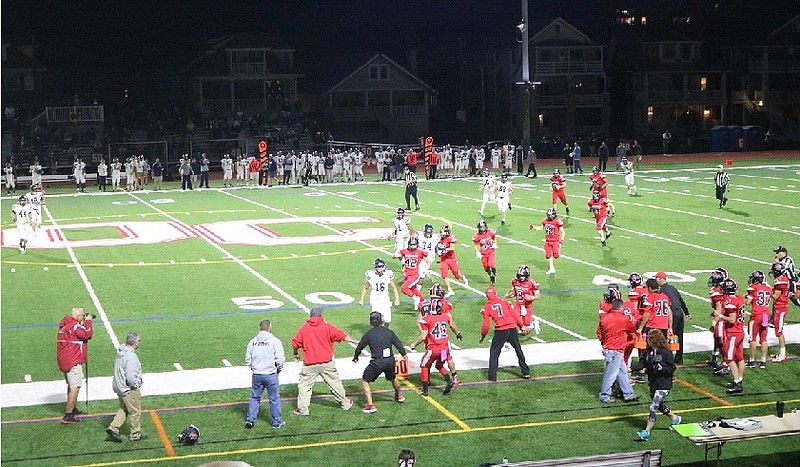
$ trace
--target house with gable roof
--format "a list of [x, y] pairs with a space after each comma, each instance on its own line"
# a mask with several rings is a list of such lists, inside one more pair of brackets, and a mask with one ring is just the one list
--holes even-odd
[[323, 94], [323, 103], [331, 132], [335, 139], [346, 140], [393, 142], [408, 142], [429, 134], [431, 106], [435, 105], [436, 91], [413, 73], [382, 53], [377, 53], [352, 71]]

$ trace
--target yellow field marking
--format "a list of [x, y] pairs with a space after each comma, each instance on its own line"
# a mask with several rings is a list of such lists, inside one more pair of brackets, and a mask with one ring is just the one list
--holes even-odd
[[[320, 255], [319, 253], [290, 256], [259, 258], [242, 259], [241, 261], [245, 263], [252, 263], [268, 261], [277, 261], [316, 258], [323, 256], [333, 256], [346, 254], [350, 254], [351, 251], [374, 251], [374, 248], [352, 248], [340, 251], [326, 252], [325, 255]], [[219, 260], [193, 261], [177, 261], [173, 263], [167, 262], [151, 262], [142, 264], [136, 263], [111, 263], [115, 267], [134, 267], [157, 266], [196, 265], [202, 265], [231, 263], [234, 261], [226, 258]], [[43, 262], [21, 261], [12, 261], [4, 260], [1, 264], [20, 265], [45, 266], [72, 266], [72, 262]], [[81, 263], [81, 267], [102, 267], [107, 268], [109, 263]]]
[[160, 438], [165, 447], [168, 457], [175, 457], [176, 455], [174, 449], [164, 428], [160, 420], [158, 413], [154, 410], [149, 410], [150, 415], [152, 419]]
[[[598, 421], [611, 421], [642, 417], [646, 417], [650, 414], [645, 412], [637, 414], [615, 415], [569, 420], [560, 420], [522, 423], [518, 424], [472, 428], [468, 430], [451, 430], [436, 432], [428, 432], [389, 436], [352, 439], [282, 446], [256, 448], [228, 451], [193, 454], [178, 456], [172, 458], [168, 457], [139, 459], [87, 464], [79, 467], [94, 467], [157, 462], [182, 459], [216, 457], [283, 451], [341, 445], [347, 445], [365, 443], [373, 443], [377, 441], [394, 441], [427, 437], [470, 433], [482, 431], [510, 430], [522, 428], [583, 423]], [[707, 407], [681, 410], [682, 414], [689, 413], [716, 410], [734, 409], [774, 405], [774, 402], [759, 402], [736, 405]], [[791, 404], [800, 402], [800, 398], [784, 402]]]
[[[451, 412], [434, 399], [431, 397], [423, 397], [424, 400], [432, 405], [442, 413], [453, 421], [463, 429], [468, 431], [472, 429], [471, 428]], [[420, 389], [415, 385], [403, 377], [398, 377], [398, 380], [403, 383], [406, 387], [410, 388], [418, 394]]]
[[684, 386], [700, 394], [710, 398], [716, 401], [725, 406], [730, 406], [734, 404], [721, 398], [697, 386], [690, 383], [679, 378], [675, 378], [675, 381]]

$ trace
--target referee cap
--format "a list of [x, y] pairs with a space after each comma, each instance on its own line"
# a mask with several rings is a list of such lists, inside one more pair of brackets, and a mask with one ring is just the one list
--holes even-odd
[[785, 252], [783, 253], [788, 253], [788, 252], [785, 246], [779, 245], [774, 250], [773, 249], [774, 253]]

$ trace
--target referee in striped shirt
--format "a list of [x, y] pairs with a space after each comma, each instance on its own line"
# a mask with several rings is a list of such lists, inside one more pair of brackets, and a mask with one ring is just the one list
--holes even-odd
[[728, 199], [725, 195], [729, 189], [729, 185], [730, 179], [728, 174], [724, 170], [722, 165], [717, 165], [717, 171], [714, 177], [715, 186], [716, 192], [716, 197], [719, 201], [719, 209], [722, 209], [727, 203]]
[[411, 171], [407, 165], [404, 169], [405, 185], [405, 199], [407, 206], [407, 210], [411, 210], [411, 206], [410, 201], [413, 196], [415, 203], [415, 211], [418, 211], [420, 208], [417, 191], [417, 178], [415, 172]]

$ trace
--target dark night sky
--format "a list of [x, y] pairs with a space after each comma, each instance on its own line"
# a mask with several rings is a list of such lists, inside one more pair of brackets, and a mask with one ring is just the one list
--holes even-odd
[[[126, 83], [132, 85], [160, 77], [188, 63], [209, 39], [253, 28], [265, 29], [296, 48], [298, 59], [310, 69], [322, 59], [355, 53], [387, 52], [394, 57], [406, 57], [410, 48], [415, 47], [422, 51], [430, 44], [463, 36], [468, 40], [483, 37], [493, 44], [514, 44], [514, 27], [520, 19], [520, 0], [226, 0], [161, 0], [80, 0], [69, 2], [61, 0], [5, 0], [1, 2], [3, 43], [39, 44], [41, 61], [51, 69], [62, 71], [64, 76], [85, 75], [69, 85], [89, 89], [103, 89], [102, 81], [113, 81], [113, 87]], [[529, 0], [532, 19], [548, 22], [559, 15], [592, 36], [592, 29], [609, 19], [609, 13], [623, 0]], [[708, 4], [745, 1], [741, 0], [669, 0], [674, 3]], [[791, 4], [798, 0], [758, 0], [757, 4]], [[664, 0], [626, 0], [625, 4], [652, 3]]]

